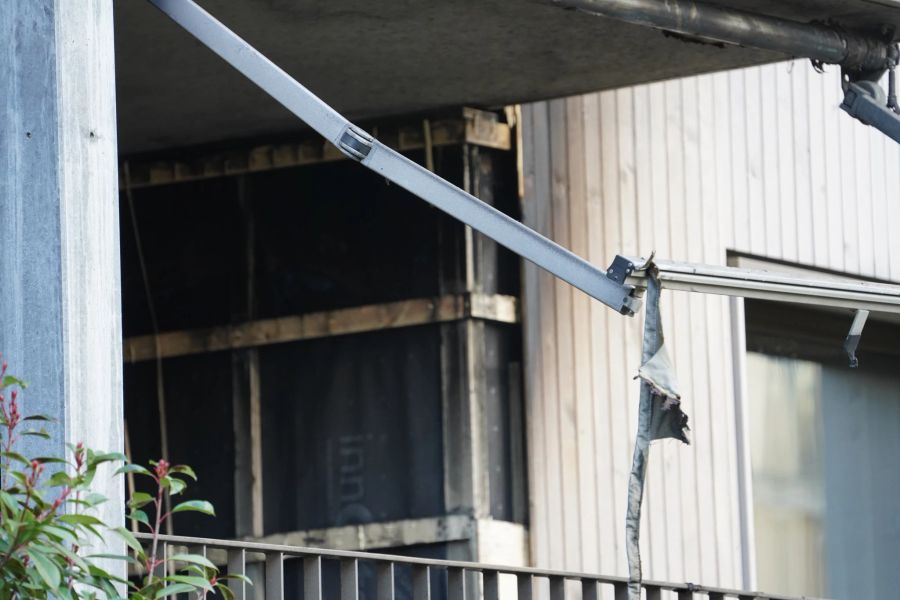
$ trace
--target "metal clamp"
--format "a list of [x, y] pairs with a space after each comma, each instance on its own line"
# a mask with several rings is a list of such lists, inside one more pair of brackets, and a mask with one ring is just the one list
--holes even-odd
[[342, 133], [337, 145], [339, 149], [348, 157], [357, 161], [362, 161], [367, 157], [373, 146], [373, 137], [353, 125], [349, 125]]
[[[900, 49], [895, 45], [889, 47], [889, 51], [883, 68], [871, 71], [857, 72], [846, 69], [842, 69], [842, 88], [845, 95], [840, 108], [866, 125], [876, 128], [896, 142], [900, 144], [900, 108], [897, 103], [895, 70], [900, 56]], [[886, 70], [888, 74], [888, 90], [886, 95], [879, 83]]]

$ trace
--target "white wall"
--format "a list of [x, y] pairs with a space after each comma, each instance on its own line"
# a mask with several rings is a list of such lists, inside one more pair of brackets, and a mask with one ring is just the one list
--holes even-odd
[[[890, 232], [900, 221], [900, 148], [837, 109], [841, 96], [838, 73], [816, 74], [804, 60], [531, 104], [523, 107], [524, 221], [598, 265], [608, 266], [615, 254], [656, 254], [672, 260], [725, 264], [728, 249], [900, 281], [900, 237]], [[642, 320], [623, 318], [529, 264], [525, 271], [526, 374], [533, 561], [536, 565], [625, 575], [624, 514], [638, 399], [637, 373]], [[663, 312], [692, 430], [691, 447], [670, 440], [652, 445], [642, 540], [646, 577], [740, 587], [743, 581], [730, 305], [726, 298], [663, 292]]]

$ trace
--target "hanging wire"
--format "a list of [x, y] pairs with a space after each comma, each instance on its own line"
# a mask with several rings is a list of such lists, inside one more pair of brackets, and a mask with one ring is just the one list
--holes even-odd
[[423, 119], [423, 131], [425, 155], [425, 167], [430, 171], [434, 173], [435, 169], [433, 148], [432, 131], [431, 124], [429, 119]]
[[[133, 234], [135, 240], [146, 300], [150, 317], [155, 346], [155, 361], [156, 387], [161, 453], [163, 458], [170, 460], [168, 437], [165, 394], [163, 366], [159, 336], [159, 330], [157, 317], [150, 286], [134, 205], [130, 174], [129, 162], [125, 161], [123, 166], [125, 181], [125, 191]], [[164, 509], [166, 513], [171, 513], [171, 499], [167, 490], [164, 497]], [[173, 536], [173, 521], [171, 517], [165, 521], [166, 533]]]
[[[900, 114], [900, 106], [898, 106], [896, 83], [896, 68], [900, 59], [900, 45], [894, 45], [889, 48], [889, 53], [887, 57], [888, 84], [887, 101], [887, 107], [896, 114]], [[895, 36], [892, 30], [890, 33], [891, 37]]]
[[900, 114], [900, 107], [898, 103], [896, 87], [896, 66], [893, 62], [888, 72], [888, 107], [897, 114]]

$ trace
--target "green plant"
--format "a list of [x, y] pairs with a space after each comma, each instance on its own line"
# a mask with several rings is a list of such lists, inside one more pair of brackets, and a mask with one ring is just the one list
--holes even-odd
[[[5, 361], [0, 368], [0, 532], [0, 598], [7, 599], [58, 599], [125, 598], [132, 600], [150, 600], [184, 593], [203, 599], [216, 590], [226, 599], [234, 596], [224, 583], [228, 579], [247, 579], [241, 575], [220, 575], [216, 566], [205, 557], [191, 554], [160, 556], [159, 542], [161, 527], [173, 513], [191, 511], [214, 516], [213, 506], [204, 500], [183, 501], [165, 513], [163, 498], [166, 494], [177, 496], [186, 489], [188, 479], [197, 480], [193, 470], [185, 465], [171, 465], [164, 459], [150, 463], [150, 468], [128, 463], [120, 453], [97, 453], [79, 444], [69, 445], [67, 458], [45, 457], [27, 457], [17, 452], [17, 443], [25, 436], [49, 437], [46, 431], [36, 426], [49, 420], [41, 415], [21, 415], [20, 393], [27, 384], [8, 373]], [[109, 528], [92, 512], [107, 499], [91, 490], [98, 468], [105, 463], [124, 463], [115, 474], [131, 473], [151, 480], [156, 493], [135, 492], [128, 502], [130, 519], [151, 534], [150, 549], [144, 548], [131, 532], [123, 527]], [[107, 535], [120, 536], [132, 553], [124, 556], [89, 552], [91, 548], [101, 545]], [[130, 567], [132, 577], [122, 579], [97, 565], [101, 559], [124, 560]]]

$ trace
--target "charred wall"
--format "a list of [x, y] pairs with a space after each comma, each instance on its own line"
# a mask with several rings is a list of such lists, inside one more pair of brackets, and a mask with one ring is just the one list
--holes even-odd
[[[448, 500], [455, 475], [446, 471], [448, 436], [468, 435], [447, 425], [449, 404], [478, 401], [487, 434], [484, 467], [491, 484], [485, 517], [525, 522], [521, 415], [521, 336], [518, 324], [469, 319], [433, 323], [161, 359], [161, 376], [154, 359], [125, 364], [125, 399], [130, 448], [134, 461], [144, 461], [162, 455], [158, 383], [162, 383], [169, 460], [193, 464], [201, 477], [190, 493], [215, 503], [218, 519], [184, 517], [175, 522], [176, 534], [218, 537], [270, 534], [455, 514], [476, 514], [478, 509]], [[516, 256], [349, 160], [322, 160], [312, 164], [148, 185], [123, 180], [121, 203], [124, 332], [127, 340], [159, 332], [192, 331], [315, 312], [454, 294], [519, 295], [519, 262]], [[463, 141], [432, 147], [430, 161], [437, 173], [518, 218], [514, 153]], [[254, 394], [260, 426], [253, 440], [245, 430], [247, 397]], [[262, 479], [261, 503], [247, 509], [247, 474]], [[129, 158], [129, 173], [165, 160], [163, 156]], [[253, 531], [243, 513], [261, 510], [262, 531]], [[257, 474], [248, 455], [251, 446], [262, 455]], [[477, 353], [477, 372], [466, 366], [466, 351]], [[406, 152], [412, 159], [426, 163], [425, 148]], [[447, 556], [445, 544], [431, 544], [429, 552]], [[179, 151], [179, 161], [193, 152]]]

